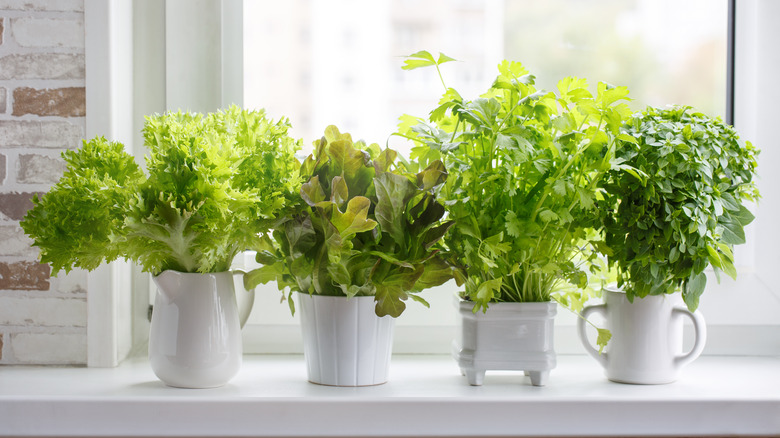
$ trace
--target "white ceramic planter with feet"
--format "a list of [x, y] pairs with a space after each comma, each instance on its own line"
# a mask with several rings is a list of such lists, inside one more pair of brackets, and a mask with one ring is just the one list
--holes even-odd
[[386, 383], [388, 379], [394, 326], [395, 320], [388, 316], [379, 318], [375, 313], [375, 302], [373, 296], [348, 298], [344, 297], [311, 295], [297, 292], [300, 310], [305, 359], [307, 366], [308, 380], [313, 383], [335, 386], [366, 386]]
[[472, 312], [474, 302], [458, 300], [458, 304], [461, 321], [458, 336], [453, 343], [452, 354], [470, 385], [482, 385], [486, 370], [513, 370], [524, 371], [534, 386], [544, 386], [548, 379], [550, 370], [556, 366], [556, 356], [553, 343], [554, 327], [554, 318], [557, 312], [557, 304], [553, 302], [529, 303], [491, 303], [487, 311]]

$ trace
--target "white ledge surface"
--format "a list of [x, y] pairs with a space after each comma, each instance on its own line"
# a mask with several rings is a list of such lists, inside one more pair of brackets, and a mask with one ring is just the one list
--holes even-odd
[[482, 387], [470, 387], [450, 356], [393, 356], [390, 383], [374, 387], [349, 388], [320, 386], [306, 382], [303, 356], [246, 355], [240, 374], [224, 387], [206, 390], [178, 389], [164, 386], [153, 374], [146, 359], [130, 359], [114, 369], [12, 366], [0, 367], [0, 436], [415, 436], [647, 436], [780, 435], [780, 357], [702, 357], [687, 367], [678, 383], [657, 386], [624, 385], [607, 381], [597, 363], [587, 356], [560, 356], [546, 387], [532, 387], [527, 377], [517, 372], [488, 372]]

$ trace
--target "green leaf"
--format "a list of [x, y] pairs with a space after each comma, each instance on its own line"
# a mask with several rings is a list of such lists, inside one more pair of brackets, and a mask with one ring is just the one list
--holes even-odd
[[726, 244], [733, 245], [745, 243], [745, 236], [743, 226], [736, 222], [721, 222], [720, 224], [723, 228], [721, 236], [721, 241]]
[[398, 266], [411, 269], [414, 269], [414, 266], [410, 262], [403, 261], [392, 255], [381, 251], [368, 251], [367, 254], [375, 256]]
[[397, 285], [393, 285], [377, 284], [375, 297], [376, 301], [375, 310], [376, 315], [380, 317], [389, 316], [396, 318], [402, 314], [406, 307], [405, 303], [403, 301], [409, 296]]
[[437, 186], [441, 185], [447, 179], [447, 172], [443, 164], [439, 159], [433, 162], [421, 172], [416, 175], [417, 182], [417, 186], [422, 190], [428, 191]]
[[[483, 311], [487, 310], [487, 303], [493, 300], [496, 292], [500, 290], [503, 280], [502, 278], [497, 278], [493, 279], [487, 280], [479, 284], [477, 288], [474, 301], [483, 309]], [[474, 310], [476, 314], [477, 306]]]
[[330, 201], [334, 203], [339, 209], [349, 198], [348, 187], [345, 180], [340, 176], [336, 176], [332, 179], [331, 186], [331, 192]]
[[554, 212], [548, 209], [545, 209], [541, 211], [540, 210], [539, 215], [540, 219], [544, 222], [549, 222], [554, 221], [559, 219], [559, 216]]
[[708, 260], [715, 268], [722, 269], [722, 263], [720, 255], [716, 249], [709, 245], [705, 248], [708, 254]]
[[438, 59], [436, 62], [437, 65], [440, 65], [444, 63], [453, 61], [457, 61], [457, 60], [446, 55], [440, 52], [439, 55]]
[[[344, 265], [340, 263], [335, 263], [327, 265], [327, 271], [333, 281], [337, 284], [346, 286], [351, 284], [351, 278], [350, 273]], [[348, 298], [350, 293], [347, 293]]]
[[428, 250], [435, 244], [440, 241], [447, 232], [454, 225], [454, 221], [448, 221], [432, 228], [428, 229], [423, 235], [420, 240], [426, 250]]
[[407, 295], [415, 301], [420, 303], [426, 307], [426, 308], [430, 308], [430, 305], [426, 300], [416, 294], [410, 293]]
[[426, 263], [421, 275], [414, 286], [414, 290], [422, 290], [441, 285], [454, 278], [454, 270], [449, 264], [442, 259], [436, 256], [426, 262]]
[[721, 269], [730, 277], [735, 280], [737, 276], [737, 272], [736, 268], [731, 260], [724, 256], [720, 258], [722, 264]]
[[261, 251], [256, 253], [255, 260], [259, 263], [265, 265], [272, 264], [278, 262], [278, 258], [273, 254], [267, 251]]
[[386, 148], [373, 160], [374, 166], [377, 173], [389, 171], [390, 167], [394, 162], [397, 156], [397, 152], [391, 149]]
[[601, 354], [608, 343], [611, 339], [612, 335], [610, 331], [606, 329], [601, 328], [597, 328], [597, 338], [596, 343], [599, 348], [599, 354]]
[[287, 248], [290, 255], [294, 258], [300, 257], [309, 252], [317, 243], [316, 233], [309, 217], [297, 218], [287, 222], [284, 225], [284, 236], [287, 241]]
[[700, 297], [704, 291], [706, 286], [706, 275], [702, 272], [692, 275], [685, 284], [683, 292], [683, 298], [689, 310], [693, 312], [697, 309]]
[[620, 100], [627, 99], [629, 92], [628, 88], [623, 86], [615, 87], [602, 82], [598, 84], [598, 94], [597, 101], [601, 104], [602, 108], [605, 108]]
[[737, 221], [737, 222], [744, 227], [751, 223], [755, 218], [753, 214], [744, 206], [740, 204], [738, 211], [731, 214], [731, 217]]
[[248, 291], [256, 287], [260, 284], [265, 284], [272, 281], [276, 281], [278, 277], [282, 274], [281, 269], [281, 265], [277, 264], [266, 265], [244, 274], [243, 279], [244, 286]]
[[301, 186], [300, 193], [302, 198], [308, 205], [313, 206], [325, 200], [326, 199], [324, 191], [320, 184], [318, 176], [315, 176]]
[[348, 238], [350, 235], [371, 230], [378, 225], [376, 221], [367, 218], [371, 203], [368, 198], [361, 196], [357, 196], [349, 200], [345, 213], [341, 213], [338, 209], [333, 209], [331, 221], [343, 238]]
[[[427, 51], [419, 51], [408, 56], [401, 68], [404, 70], [412, 70], [417, 68], [437, 65], [437, 63], [433, 56]], [[444, 55], [440, 54], [440, 58]]]
[[513, 211], [508, 211], [505, 216], [507, 234], [511, 237], [520, 237], [522, 233], [522, 227], [520, 222], [517, 217], [516, 213]]
[[414, 270], [407, 269], [403, 269], [379, 280], [375, 279], [376, 291], [376, 314], [381, 317], [387, 315], [394, 317], [398, 317], [406, 307], [404, 302], [408, 297], [407, 291], [411, 291], [415, 284], [422, 274], [422, 269], [419, 268]]
[[620, 133], [617, 138], [622, 141], [631, 143], [635, 145], [639, 144], [638, 140], [633, 136], [631, 135]]
[[380, 225], [383, 233], [388, 233], [393, 239], [398, 244], [405, 248], [405, 229], [407, 225], [404, 213], [407, 203], [418, 190], [414, 183], [404, 176], [390, 173], [382, 173], [374, 179], [376, 194], [378, 200], [375, 211], [376, 219]]

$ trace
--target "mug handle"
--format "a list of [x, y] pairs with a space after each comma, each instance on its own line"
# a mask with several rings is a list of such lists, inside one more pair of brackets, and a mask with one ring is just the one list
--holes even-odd
[[603, 367], [607, 368], [608, 353], [599, 353], [589, 342], [586, 335], [586, 320], [590, 314], [600, 314], [606, 318], [606, 304], [601, 304], [599, 305], [587, 306], [583, 308], [580, 319], [578, 317], [578, 333], [582, 344], [588, 354], [592, 357]]
[[672, 311], [673, 314], [680, 314], [688, 317], [692, 320], [695, 332], [695, 336], [694, 345], [691, 351], [678, 356], [674, 360], [675, 366], [679, 369], [696, 359], [702, 352], [706, 343], [707, 335], [706, 324], [703, 316], [698, 310], [692, 313], [685, 306], [675, 306]]

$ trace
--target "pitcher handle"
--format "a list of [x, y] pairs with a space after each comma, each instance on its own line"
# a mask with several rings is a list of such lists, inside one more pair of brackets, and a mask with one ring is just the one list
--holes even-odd
[[678, 370], [693, 361], [702, 353], [706, 343], [707, 334], [706, 323], [703, 316], [699, 311], [691, 312], [684, 306], [676, 306], [672, 310], [673, 314], [681, 314], [690, 318], [693, 323], [695, 335], [694, 345], [690, 352], [680, 355], [675, 358], [675, 365]]
[[599, 353], [589, 342], [586, 335], [586, 320], [590, 314], [599, 314], [606, 318], [606, 304], [601, 304], [599, 305], [587, 306], [583, 308], [580, 319], [578, 317], [578, 332], [581, 342], [587, 353], [591, 356], [603, 367], [607, 367], [608, 353]]

